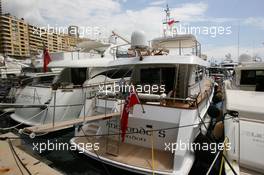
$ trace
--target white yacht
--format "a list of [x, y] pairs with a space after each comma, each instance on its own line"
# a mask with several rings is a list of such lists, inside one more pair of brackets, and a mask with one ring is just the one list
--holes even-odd
[[29, 67], [25, 64], [24, 64], [21, 62], [15, 59], [8, 57], [4, 58], [4, 57], [0, 55], [0, 78], [9, 78], [14, 77], [20, 75], [21, 71], [22, 68], [25, 67]]
[[[78, 118], [84, 101], [85, 95], [87, 92], [87, 99], [89, 96], [89, 88], [83, 86], [92, 78], [96, 75], [105, 71], [108, 63], [113, 60], [113, 56], [110, 52], [110, 44], [101, 44], [94, 41], [98, 44], [93, 46], [93, 48], [89, 49], [89, 53], [85, 52], [56, 53], [51, 56], [57, 61], [51, 61], [48, 67], [51, 68], [64, 68], [59, 74], [51, 73], [47, 74], [43, 73], [37, 76], [33, 77], [33, 81], [18, 91], [16, 101], [14, 105], [18, 106], [22, 104], [30, 106], [31, 107], [16, 108], [14, 113], [11, 116], [12, 119], [18, 122], [28, 125], [37, 125], [68, 120]], [[92, 40], [88, 42], [92, 43]]]
[[[232, 80], [227, 80], [225, 83], [226, 107], [227, 114], [226, 118], [234, 117], [234, 120], [225, 120], [224, 124], [225, 126], [225, 134], [228, 140], [231, 145], [231, 149], [227, 153], [228, 157], [233, 164], [237, 173], [244, 170], [253, 172], [257, 171], [261, 174], [264, 170], [264, 105], [263, 101], [264, 97], [264, 62], [243, 62], [235, 68], [235, 74]], [[232, 171], [226, 166], [227, 170], [226, 171], [227, 174], [232, 174]]]
[[28, 65], [24, 64], [20, 61], [6, 56], [4, 57], [0, 55], [0, 102], [12, 102], [14, 98], [13, 94], [15, 93], [15, 89], [14, 87], [18, 86], [19, 82], [19, 80], [18, 76], [20, 75], [23, 68], [28, 67]]
[[[137, 104], [131, 109], [128, 119], [128, 127], [127, 132], [138, 132], [140, 133], [127, 134], [124, 142], [120, 142], [120, 137], [113, 137], [111, 134], [115, 133], [120, 133], [120, 116], [108, 120], [104, 120], [91, 123], [86, 123], [76, 128], [76, 136], [71, 140], [71, 144], [77, 146], [79, 150], [88, 156], [108, 164], [130, 171], [146, 174], [150, 173], [161, 174], [188, 174], [194, 162], [194, 153], [191, 149], [175, 150], [174, 152], [165, 148], [166, 144], [178, 144], [183, 143], [190, 146], [199, 133], [201, 125], [197, 125], [190, 127], [179, 128], [177, 127], [201, 123], [201, 119], [204, 120], [208, 119], [206, 113], [211, 101], [213, 92], [212, 87], [212, 81], [205, 74], [205, 68], [209, 64], [199, 57], [200, 52], [198, 50], [197, 55], [178, 55], [174, 54], [162, 55], [149, 55], [115, 60], [111, 65], [115, 67], [131, 69], [132, 73], [131, 79], [127, 84], [132, 84], [136, 87], [157, 86], [156, 91], [145, 89], [141, 92], [137, 91], [141, 104]], [[95, 98], [87, 100], [86, 104], [94, 104], [92, 108], [86, 107], [86, 115], [95, 115], [99, 113], [122, 112], [122, 98], [113, 98], [113, 93], [111, 93], [111, 97], [107, 98], [98, 96]], [[167, 41], [169, 45], [175, 47], [182, 45], [178, 43], [183, 42], [185, 47], [194, 47], [197, 43], [194, 36], [190, 35], [186, 35], [181, 37], [176, 36]], [[96, 151], [90, 150], [79, 145], [90, 142], [93, 143], [99, 143], [100, 148]], [[79, 137], [94, 134], [99, 136], [93, 137]], [[151, 129], [158, 131], [151, 134]], [[100, 136], [103, 134], [110, 134], [109, 136]], [[166, 88], [162, 92], [162, 85]], [[154, 168], [151, 161], [155, 162]], [[181, 47], [177, 50], [183, 50]], [[166, 128], [175, 128], [168, 130]], [[163, 39], [160, 43], [164, 43]]]
[[225, 70], [229, 73], [229, 77], [231, 77], [235, 68], [238, 64], [239, 63], [232, 60], [224, 60], [220, 65], [220, 67], [223, 69], [227, 69]]
[[[130, 57], [115, 60], [110, 64], [112, 67], [125, 68], [132, 71], [131, 79], [123, 84], [132, 86], [135, 90], [140, 104], [135, 104], [129, 108], [127, 129], [123, 129], [125, 119], [124, 112], [128, 111], [127, 107], [130, 103], [127, 98], [133, 94], [134, 90], [127, 92], [126, 88], [109, 93], [109, 91], [99, 92], [95, 98], [87, 99], [86, 104], [93, 104], [93, 108], [86, 108], [82, 110], [88, 116], [100, 114], [105, 114], [112, 113], [116, 115], [105, 120], [84, 123], [76, 127], [75, 133], [75, 137], [71, 139], [71, 145], [77, 147], [79, 151], [92, 158], [102, 162], [125, 170], [142, 174], [188, 174], [194, 162], [194, 153], [191, 146], [197, 136], [203, 128], [201, 122], [210, 120], [206, 113], [212, 99], [213, 93], [213, 82], [205, 73], [205, 69], [210, 64], [201, 58], [201, 51], [199, 43], [193, 35], [184, 35], [166, 36], [152, 40], [152, 47], [147, 46], [142, 32], [134, 32], [131, 37], [131, 49], [129, 49]], [[91, 143], [92, 148], [83, 146]], [[184, 144], [185, 148], [180, 149], [180, 144]], [[175, 147], [168, 148], [167, 145]], [[175, 148], [178, 143], [178, 149]], [[127, 100], [124, 101], [125, 96]]]

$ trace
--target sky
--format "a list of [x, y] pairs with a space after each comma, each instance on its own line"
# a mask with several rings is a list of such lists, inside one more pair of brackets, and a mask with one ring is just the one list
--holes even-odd
[[[48, 27], [46, 26], [61, 28], [71, 25], [76, 25], [85, 31], [85, 36], [94, 37], [107, 37], [114, 31], [130, 40], [131, 33], [136, 30], [143, 30], [148, 40], [162, 36], [163, 32], [162, 20], [166, 17], [164, 10], [168, 4], [171, 11], [171, 17], [180, 21], [172, 26], [177, 27], [179, 33], [185, 33], [185, 31], [179, 31], [179, 27], [198, 27], [201, 31], [194, 33], [202, 46], [202, 52], [207, 55], [209, 59], [214, 59], [223, 60], [226, 54], [231, 53], [233, 59], [237, 59], [238, 54], [246, 53], [250, 55], [256, 55], [264, 58], [264, 0], [223, 0], [219, 1], [213, 0], [195, 0], [191, 1], [183, 0], [73, 0], [2, 0], [3, 11], [11, 14], [41, 27]], [[218, 30], [220, 28], [225, 30], [213, 35], [215, 29]], [[207, 32], [203, 31], [207, 28]]]

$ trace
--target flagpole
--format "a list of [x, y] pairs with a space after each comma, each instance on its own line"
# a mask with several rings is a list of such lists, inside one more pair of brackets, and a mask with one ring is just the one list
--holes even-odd
[[145, 110], [143, 104], [142, 105], [141, 101], [139, 101], [140, 103], [140, 105], [142, 109], [142, 113], [145, 113]]
[[142, 113], [145, 113], [145, 110], [143, 105], [139, 99], [139, 97], [136, 91], [135, 92], [136, 96], [138, 99], [140, 105], [142, 109]]

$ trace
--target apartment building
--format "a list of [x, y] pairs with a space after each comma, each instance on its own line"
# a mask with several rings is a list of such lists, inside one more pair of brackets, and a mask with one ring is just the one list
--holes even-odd
[[0, 30], [1, 36], [1, 52], [7, 55], [18, 57], [29, 57], [29, 41], [28, 28], [28, 24], [22, 19], [18, 19], [14, 17], [6, 15], [2, 15], [1, 18], [1, 26]]
[[0, 22], [0, 52], [6, 55], [18, 58], [26, 58], [35, 55], [39, 54], [43, 49], [44, 44], [48, 48], [50, 52], [65, 51], [71, 51], [75, 47], [77, 43], [78, 37], [65, 34], [59, 34], [55, 33], [47, 32], [40, 28], [36, 26], [27, 23], [23, 18], [19, 19], [15, 17], [8, 14], [3, 14], [5, 15], [1, 15]]

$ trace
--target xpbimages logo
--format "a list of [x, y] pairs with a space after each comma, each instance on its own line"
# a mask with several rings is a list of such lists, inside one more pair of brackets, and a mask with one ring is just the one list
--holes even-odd
[[155, 84], [151, 85], [147, 84], [143, 85], [135, 85], [129, 84], [115, 83], [115, 81], [113, 85], [108, 85], [100, 84], [99, 87], [99, 92], [105, 92], [106, 95], [110, 93], [118, 93], [116, 92], [128, 93], [132, 91], [134, 92], [141, 93], [151, 94], [154, 93], [154, 94], [159, 92], [160, 93], [164, 93], [165, 91], [165, 85], [159, 85]]
[[233, 34], [232, 33], [232, 27], [230, 26], [193, 26], [186, 24], [188, 25], [182, 24], [174, 24], [174, 25], [170, 27], [172, 27], [172, 32], [174, 35], [178, 33], [185, 34], [201, 35], [205, 35], [209, 36], [213, 38], [221, 36], [225, 36]]
[[59, 34], [68, 33], [71, 35], [73, 35], [83, 37], [88, 37], [92, 38], [97, 37], [103, 33], [105, 33], [105, 30], [107, 29], [97, 26], [71, 26], [73, 27], [60, 26], [56, 24], [54, 25], [47, 24], [47, 25], [39, 27], [33, 26], [33, 34], [38, 35], [41, 37], [45, 36], [46, 35], [53, 35], [54, 33]]
[[180, 140], [178, 144], [178, 142], [172, 143], [166, 143], [164, 144], [165, 148], [165, 151], [169, 151], [173, 153], [174, 153], [178, 150], [182, 150], [199, 151], [210, 151], [212, 153], [216, 153], [219, 149], [219, 151], [223, 151], [224, 149], [229, 151], [230, 149], [231, 151], [231, 143], [196, 143], [192, 143], [186, 142], [188, 143], [183, 142]]
[[32, 143], [33, 149], [33, 151], [38, 151], [36, 152], [42, 153], [46, 151], [79, 151], [79, 153], [83, 153], [85, 151], [83, 150], [92, 151], [90, 150], [98, 151], [100, 146], [99, 143], [80, 143], [72, 145], [68, 143], [64, 142], [58, 142], [57, 140], [53, 141], [48, 140], [45, 142], [34, 142]]

